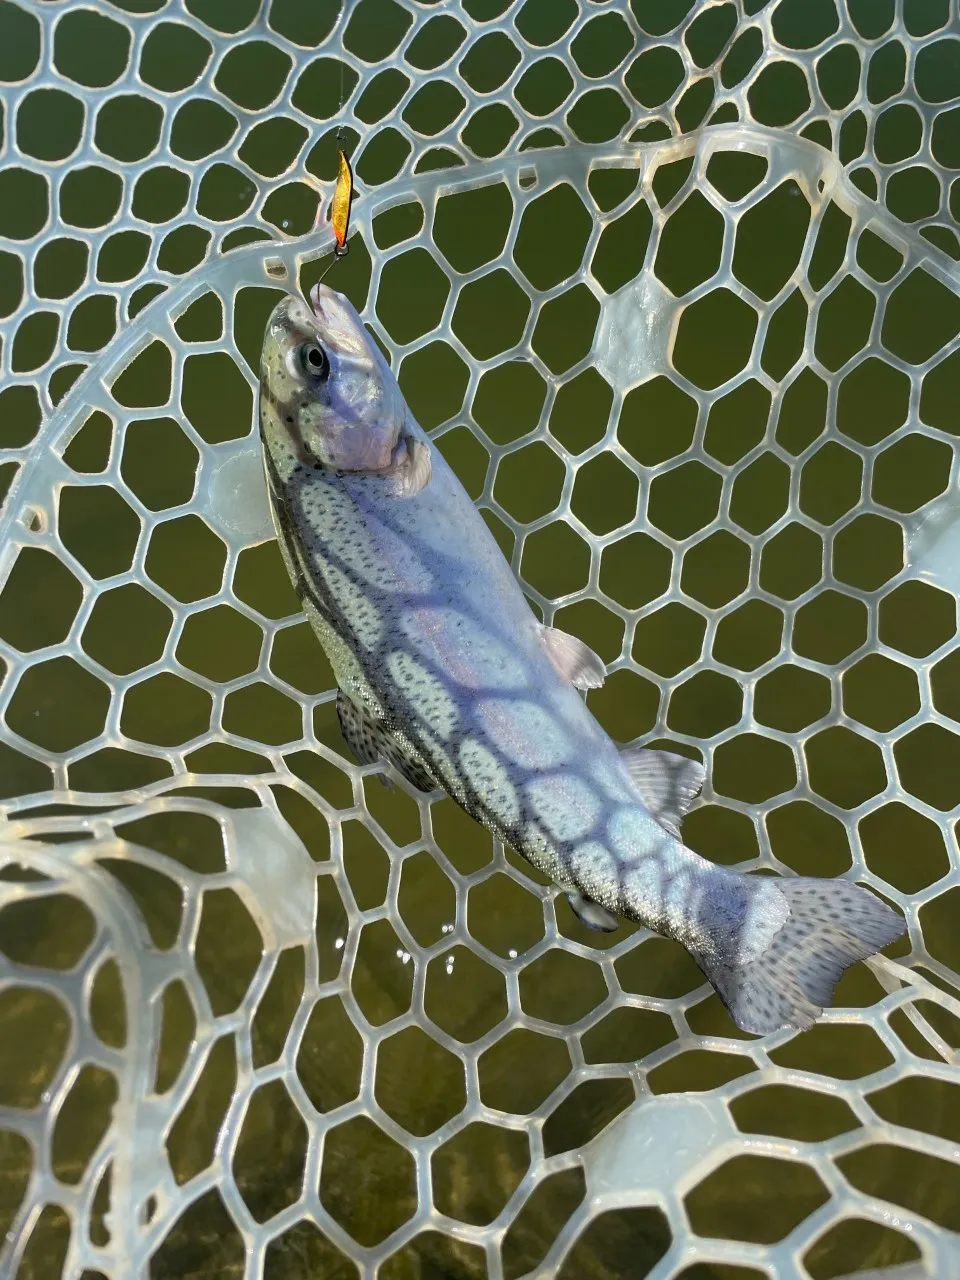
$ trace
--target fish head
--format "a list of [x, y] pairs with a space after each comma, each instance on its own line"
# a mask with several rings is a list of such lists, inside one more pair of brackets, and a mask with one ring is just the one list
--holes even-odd
[[262, 355], [260, 416], [263, 439], [278, 466], [285, 460], [342, 471], [385, 473], [396, 467], [407, 415], [406, 405], [387, 363], [354, 307], [344, 296], [319, 283], [311, 293], [312, 307], [298, 296], [287, 296], [277, 305], [268, 322]]

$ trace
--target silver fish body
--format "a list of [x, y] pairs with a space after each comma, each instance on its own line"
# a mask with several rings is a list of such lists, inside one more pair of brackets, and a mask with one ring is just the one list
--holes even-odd
[[287, 568], [337, 676], [343, 734], [359, 760], [386, 760], [424, 791], [440, 786], [469, 813], [560, 885], [585, 924], [610, 930], [623, 915], [681, 942], [700, 964], [741, 1028], [759, 1033], [813, 1022], [845, 967], [901, 935], [902, 919], [871, 893], [848, 881], [753, 877], [710, 863], [683, 846], [679, 822], [703, 779], [701, 766], [670, 753], [617, 747], [591, 714], [578, 690], [602, 683], [603, 665], [580, 641], [539, 624], [486, 524], [453, 472], [408, 411], [392, 374], [350, 303], [326, 287], [316, 286], [313, 312], [298, 298], [281, 301], [268, 324], [261, 370], [261, 430], [272, 509]]

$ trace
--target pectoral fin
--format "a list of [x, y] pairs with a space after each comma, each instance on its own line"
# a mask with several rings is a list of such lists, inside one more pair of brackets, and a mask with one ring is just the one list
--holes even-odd
[[[343, 737], [360, 764], [372, 764], [384, 761], [390, 764], [417, 789], [428, 793], [436, 789], [437, 784], [419, 759], [384, 726], [377, 721], [365, 710], [340, 690], [337, 699], [337, 711]], [[389, 780], [384, 778], [386, 785], [390, 785]]]
[[618, 928], [620, 922], [618, 917], [613, 913], [577, 890], [571, 889], [566, 892], [566, 896], [574, 913], [585, 927], [595, 931], [611, 932]]
[[429, 484], [432, 474], [431, 448], [429, 444], [411, 435], [404, 435], [399, 443], [393, 465], [390, 470], [394, 488], [394, 496], [402, 499], [415, 497]]
[[628, 747], [621, 750], [621, 757], [628, 771], [637, 794], [651, 813], [663, 827], [673, 835], [678, 836], [680, 823], [703, 784], [705, 776], [704, 765], [673, 752], [646, 748]]
[[581, 640], [557, 628], [542, 626], [540, 632], [542, 641], [548, 655], [561, 676], [580, 689], [599, 688], [605, 682], [606, 668], [600, 657]]

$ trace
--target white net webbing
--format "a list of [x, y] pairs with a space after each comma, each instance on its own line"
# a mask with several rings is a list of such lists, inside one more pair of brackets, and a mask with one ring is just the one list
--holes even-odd
[[[437, 0], [98, 0], [0, 0], [0, 248], [2, 508], [0, 534], [0, 1274], [24, 1280], [210, 1276], [408, 1280], [630, 1277], [960, 1276], [960, 860], [953, 826], [960, 807], [957, 437], [960, 381], [960, 22], [954, 0]], [[598, 649], [611, 675], [590, 703], [615, 739], [668, 742], [703, 755], [709, 786], [683, 829], [691, 848], [749, 869], [852, 876], [904, 910], [910, 939], [845, 978], [821, 1025], [801, 1036], [743, 1036], [678, 947], [628, 926], [598, 941], [532, 871], [444, 801], [382, 787], [339, 738], [329, 668], [295, 605], [270, 528], [253, 414], [262, 326], [280, 290], [309, 286], [326, 263], [338, 125], [358, 174], [350, 255], [328, 278], [365, 310], [412, 407], [475, 495], [539, 610]]]

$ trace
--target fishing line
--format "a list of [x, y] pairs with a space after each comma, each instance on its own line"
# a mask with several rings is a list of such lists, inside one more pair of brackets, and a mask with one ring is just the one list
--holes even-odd
[[[339, 118], [336, 134], [338, 145], [338, 173], [331, 208], [331, 222], [336, 242], [331, 260], [320, 274], [321, 282], [335, 263], [349, 252], [347, 240], [351, 202], [353, 193], [353, 177], [350, 163], [343, 145], [344, 132], [343, 115], [345, 103], [345, 63], [341, 46]], [[343, 30], [345, 27], [349, 0], [344, 0], [342, 12]]]
[[[340, 63], [340, 85], [339, 116], [337, 132], [338, 141], [342, 142], [343, 134], [343, 123], [342, 116], [345, 98], [345, 61], [341, 56]], [[346, 17], [347, 0], [344, 0], [344, 20]]]

